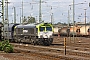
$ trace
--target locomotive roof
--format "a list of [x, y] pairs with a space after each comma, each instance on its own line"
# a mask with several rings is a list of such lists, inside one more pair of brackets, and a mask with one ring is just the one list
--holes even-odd
[[25, 25], [17, 25], [16, 28], [35, 28], [36, 26], [32, 24], [29, 24]]
[[38, 24], [31, 24], [21, 25], [21, 24], [16, 26], [16, 28], [33, 28], [45, 25], [48, 26], [48, 23], [42, 23]]

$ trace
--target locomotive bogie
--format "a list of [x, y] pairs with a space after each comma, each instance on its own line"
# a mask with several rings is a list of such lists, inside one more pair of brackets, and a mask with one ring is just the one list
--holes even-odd
[[45, 38], [47, 39], [43, 38], [39, 38], [37, 42], [37, 44], [42, 45], [47, 45], [48, 46], [52, 44], [53, 40], [53, 38], [48, 38], [50, 39]]

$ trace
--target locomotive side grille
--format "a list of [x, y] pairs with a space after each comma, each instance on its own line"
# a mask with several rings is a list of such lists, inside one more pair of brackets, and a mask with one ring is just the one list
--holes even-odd
[[31, 28], [24, 29], [27, 31], [22, 33], [24, 34], [34, 34], [34, 29], [32, 28]]
[[19, 28], [17, 29], [16, 30], [16, 35], [35, 35], [35, 31], [36, 32], [34, 28]]
[[23, 31], [22, 30], [24, 29], [20, 28], [18, 29], [16, 29], [16, 34], [22, 34]]

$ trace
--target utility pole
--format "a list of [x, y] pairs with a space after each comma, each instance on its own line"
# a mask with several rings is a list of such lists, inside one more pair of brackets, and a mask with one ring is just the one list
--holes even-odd
[[24, 23], [23, 20], [23, 0], [22, 1], [22, 25]]
[[13, 7], [14, 9], [14, 25], [16, 22], [16, 11], [15, 7]]
[[41, 16], [42, 18], [41, 11], [41, 0], [40, 0], [39, 5], [39, 22], [41, 22], [42, 21]]
[[51, 24], [53, 24], [53, 16], [52, 9], [52, 5], [51, 7]]
[[[5, 14], [5, 20], [8, 26], [7, 27], [7, 31], [9, 29], [9, 25], [8, 14], [8, 0], [6, 0], [5, 4], [6, 2], [5, 7], [6, 5]], [[7, 38], [8, 32], [5, 32], [7, 40], [8, 39], [10, 38], [8, 36]]]
[[75, 43], [74, 39], [75, 41], [74, 32], [74, 0], [73, 1], [73, 40]]
[[53, 13], [51, 13], [51, 24], [53, 24]]
[[71, 5], [69, 5], [68, 16], [68, 25], [70, 29], [70, 17]]
[[86, 9], [84, 9], [85, 11], [85, 35], [86, 33]]
[[20, 9], [20, 25], [21, 23], [21, 7]]
[[68, 29], [69, 27], [70, 18], [69, 13], [69, 9], [68, 11]]
[[[3, 27], [4, 27], [4, 25], [5, 23], [4, 23], [4, 0], [2, 0], [2, 23], [3, 23]], [[3, 28], [3, 33], [2, 34], [4, 35], [5, 34], [4, 28]], [[5, 38], [3, 37], [3, 38]], [[6, 40], [4, 39], [4, 40]]]
[[2, 22], [4, 26], [4, 0], [2, 0]]
[[5, 15], [5, 19], [9, 25], [8, 14], [8, 0], [6, 0], [6, 7], [5, 11], [6, 9]]

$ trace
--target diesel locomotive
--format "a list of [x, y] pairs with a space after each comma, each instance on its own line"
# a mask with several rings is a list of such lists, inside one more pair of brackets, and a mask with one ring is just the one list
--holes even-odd
[[4, 30], [2, 36], [4, 39], [9, 39], [10, 41], [19, 42], [26, 43], [30, 43], [36, 45], [36, 44], [43, 45], [51, 45], [53, 41], [53, 28], [52, 24], [48, 23], [42, 23], [38, 24], [28, 24], [24, 25], [20, 24], [10, 24], [4, 25], [3, 29], [4, 27]]

